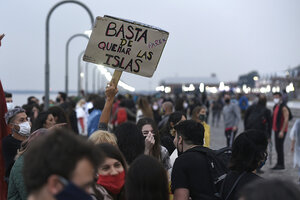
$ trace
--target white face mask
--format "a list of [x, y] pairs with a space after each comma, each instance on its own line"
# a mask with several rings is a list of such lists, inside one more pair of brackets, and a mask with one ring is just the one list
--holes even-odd
[[23, 136], [29, 136], [30, 134], [31, 127], [29, 122], [27, 121], [28, 122], [24, 122], [17, 125], [21, 128], [20, 129], [18, 133]]
[[152, 106], [153, 110], [156, 110], [154, 111], [158, 110], [158, 105], [155, 104]]
[[8, 112], [9, 111], [13, 109], [14, 107], [14, 106], [13, 102], [8, 102], [10, 103], [6, 103], [7, 107]]
[[278, 104], [280, 100], [279, 98], [274, 98], [273, 100], [275, 104]]
[[184, 101], [183, 106], [185, 109], [188, 108], [188, 104], [189, 103], [185, 102]]

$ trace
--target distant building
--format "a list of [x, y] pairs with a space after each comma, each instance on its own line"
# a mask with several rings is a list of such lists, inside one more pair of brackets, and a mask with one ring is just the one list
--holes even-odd
[[[211, 77], [169, 77], [162, 80], [161, 79], [160, 85], [165, 87], [169, 87], [171, 88], [171, 92], [177, 94], [184, 92], [188, 92], [199, 93], [205, 91], [205, 86], [212, 87], [219, 87], [220, 82], [218, 78], [217, 78], [214, 73]], [[201, 92], [201, 88], [203, 89]]]
[[[243, 87], [243, 85], [246, 85], [247, 87], [254, 88], [255, 86], [255, 84], [259, 77], [259, 75], [257, 71], [252, 71], [247, 74], [239, 76], [238, 82], [238, 86]], [[257, 79], [257, 80], [254, 79], [258, 78]]]

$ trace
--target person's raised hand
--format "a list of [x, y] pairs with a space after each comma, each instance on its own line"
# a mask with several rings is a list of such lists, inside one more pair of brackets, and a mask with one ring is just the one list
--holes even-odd
[[154, 146], [155, 142], [154, 135], [152, 133], [148, 133], [147, 137], [145, 139], [145, 150], [146, 154], [147, 154], [149, 155], [151, 151], [153, 146]]
[[113, 84], [115, 83], [109, 83], [106, 88], [105, 94], [108, 101], [109, 100], [113, 100], [115, 96], [118, 92], [118, 88]]

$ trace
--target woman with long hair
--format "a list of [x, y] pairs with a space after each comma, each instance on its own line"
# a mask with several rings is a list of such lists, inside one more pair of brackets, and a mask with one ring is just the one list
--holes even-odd
[[127, 171], [127, 164], [124, 157], [118, 148], [110, 144], [106, 143], [103, 143], [96, 146], [102, 153], [103, 161], [100, 165], [98, 169], [97, 176], [97, 182], [93, 185], [91, 195], [94, 200], [121, 200], [125, 199], [124, 186], [125, 182], [125, 178]]
[[53, 115], [48, 111], [43, 111], [39, 113], [37, 117], [33, 122], [32, 129], [31, 127], [31, 132], [33, 132], [41, 128], [45, 128], [47, 129], [53, 127], [56, 123]]
[[149, 155], [152, 156], [161, 162], [166, 170], [170, 169], [171, 167], [169, 154], [167, 149], [164, 147], [160, 145], [160, 139], [159, 132], [157, 128], [157, 126], [153, 119], [149, 118], [143, 118], [138, 121], [137, 126], [143, 135], [145, 139], [145, 155]]
[[135, 160], [130, 167], [128, 174], [127, 174], [125, 187], [126, 191], [126, 200], [169, 200], [169, 192], [167, 174], [162, 165], [157, 160], [150, 156], [142, 155]]
[[206, 106], [197, 106], [193, 109], [192, 114], [192, 120], [197, 121], [195, 122], [201, 123], [204, 127], [205, 131], [204, 136], [204, 145], [202, 146], [209, 147], [210, 147], [210, 126], [206, 123], [207, 115], [207, 110]]

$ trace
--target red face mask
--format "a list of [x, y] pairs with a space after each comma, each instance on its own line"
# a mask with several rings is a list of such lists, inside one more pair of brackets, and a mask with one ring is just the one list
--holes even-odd
[[122, 172], [116, 175], [100, 175], [100, 173], [97, 181], [97, 185], [98, 184], [102, 186], [108, 191], [113, 194], [119, 194], [125, 182], [125, 171]]

